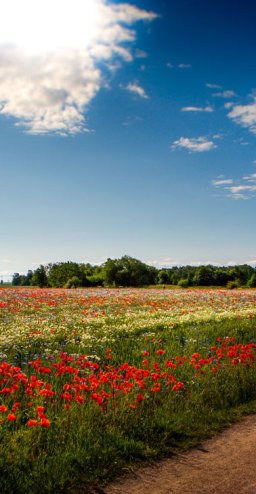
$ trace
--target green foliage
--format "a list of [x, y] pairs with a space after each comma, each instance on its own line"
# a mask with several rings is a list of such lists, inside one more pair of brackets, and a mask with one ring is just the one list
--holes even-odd
[[[123, 408], [118, 391], [112, 405], [103, 410], [91, 400], [87, 400], [85, 405], [73, 404], [70, 410], [66, 410], [63, 405], [54, 409], [51, 428], [45, 430], [31, 429], [25, 426], [19, 429], [1, 430], [0, 439], [0, 474], [1, 494], [42, 494], [71, 493], [99, 491], [98, 484], [115, 476], [126, 466], [137, 461], [144, 461], [177, 452], [177, 447], [186, 447], [197, 444], [203, 439], [242, 415], [243, 412], [256, 412], [256, 367], [245, 365], [233, 365], [231, 361], [220, 364], [216, 374], [203, 365], [201, 373], [188, 363], [195, 352], [200, 352], [203, 359], [209, 357], [209, 348], [216, 343], [217, 335], [225, 340], [227, 335], [236, 337], [237, 344], [255, 341], [255, 320], [246, 319], [242, 320], [233, 319], [215, 320], [207, 322], [179, 324], [173, 329], [155, 327], [155, 338], [130, 335], [124, 341], [117, 337], [111, 345], [113, 355], [111, 365], [121, 365], [128, 359], [131, 365], [141, 364], [141, 357], [146, 347], [149, 352], [148, 360], [153, 362], [157, 360], [161, 369], [165, 369], [165, 359], [174, 359], [174, 355], [187, 355], [187, 362], [179, 366], [177, 372], [180, 380], [185, 383], [185, 389], [174, 393], [169, 387], [163, 387], [156, 395], [142, 389], [140, 393], [147, 394], [144, 402], [134, 410], [128, 408], [126, 403], [133, 391], [123, 398]], [[97, 348], [102, 362], [110, 342], [106, 341]], [[157, 351], [163, 348], [167, 353], [163, 356], [157, 356]]]
[[227, 284], [227, 289], [235, 289], [239, 288], [240, 284], [239, 285], [239, 280], [235, 280], [233, 281], [229, 281]]
[[46, 287], [48, 284], [48, 280], [45, 268], [43, 265], [39, 265], [41, 266], [35, 270], [31, 278], [31, 285], [34, 286], [38, 286], [41, 288]]
[[157, 283], [160, 284], [171, 284], [172, 280], [170, 276], [170, 273], [165, 269], [163, 269], [159, 271], [157, 275]]
[[76, 276], [74, 276], [68, 280], [65, 286], [65, 288], [75, 288], [79, 287], [80, 283], [80, 281], [78, 277]]
[[12, 286], [25, 286], [34, 285], [38, 286], [65, 287], [74, 276], [78, 278], [79, 282], [78, 286], [84, 287], [97, 286], [128, 287], [136, 287], [160, 284], [163, 285], [175, 285], [184, 286], [184, 280], [187, 280], [187, 286], [222, 286], [226, 287], [229, 282], [234, 282], [241, 286], [245, 286], [252, 287], [256, 286], [255, 278], [256, 276], [255, 268], [248, 265], [240, 265], [229, 267], [225, 266], [221, 267], [217, 267], [212, 265], [192, 266], [175, 266], [171, 268], [157, 269], [144, 263], [141, 261], [126, 255], [118, 259], [109, 259], [100, 266], [94, 266], [88, 263], [84, 264], [69, 261], [50, 264], [46, 267], [41, 266], [34, 271], [29, 270], [26, 276], [18, 273], [14, 273], [12, 281]]
[[182, 288], [187, 288], [189, 286], [189, 282], [188, 279], [180, 279], [178, 283], [178, 286]]
[[51, 287], [64, 287], [69, 281], [71, 279], [75, 277], [78, 278], [80, 287], [86, 285], [86, 279], [84, 273], [79, 264], [69, 261], [67, 262], [63, 262], [51, 264], [47, 266], [48, 274], [48, 282]]
[[249, 286], [247, 287], [254, 288], [256, 287], [256, 273], [254, 273], [249, 280], [247, 284]]
[[107, 261], [103, 266], [103, 271], [104, 275], [105, 285], [110, 286], [133, 286], [131, 287], [143, 286], [151, 284], [155, 284], [157, 274], [157, 270], [153, 267], [149, 266], [142, 262], [129, 256], [124, 256], [120, 259], [114, 259], [116, 260], [108, 259]]

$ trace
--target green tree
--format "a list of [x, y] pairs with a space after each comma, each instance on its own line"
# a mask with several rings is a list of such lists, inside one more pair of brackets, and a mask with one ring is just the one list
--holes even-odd
[[12, 278], [12, 285], [15, 286], [19, 286], [21, 285], [22, 277], [19, 273], [14, 273], [13, 277]]
[[105, 285], [116, 286], [142, 286], [151, 284], [155, 284], [157, 275], [157, 270], [152, 267], [147, 265], [141, 261], [126, 255], [119, 259], [108, 259], [106, 263], [103, 265], [104, 283]]
[[78, 277], [80, 286], [86, 285], [86, 278], [82, 267], [77, 263], [68, 261], [64, 262], [56, 263], [48, 265], [48, 282], [51, 287], [64, 287], [69, 279], [73, 278], [74, 276]]
[[254, 288], [256, 287], [256, 273], [253, 273], [251, 277], [248, 281], [247, 285], [249, 286], [247, 287]]
[[80, 283], [80, 281], [78, 277], [76, 276], [74, 276], [68, 280], [65, 286], [67, 288], [75, 288], [79, 287]]
[[209, 265], [207, 266], [199, 266], [196, 270], [195, 274], [193, 278], [193, 284], [197, 286], [207, 286], [214, 285], [215, 283], [213, 268], [213, 267]]
[[39, 286], [40, 288], [47, 287], [48, 283], [48, 280], [45, 267], [42, 265], [40, 265], [34, 272], [31, 281], [31, 285], [35, 286]]

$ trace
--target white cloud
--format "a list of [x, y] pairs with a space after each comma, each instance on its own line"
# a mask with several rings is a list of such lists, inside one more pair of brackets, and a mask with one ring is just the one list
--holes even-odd
[[211, 106], [203, 107], [187, 106], [189, 107], [183, 107], [182, 106], [181, 111], [186, 112], [206, 112], [210, 113], [215, 111], [214, 110]]
[[214, 142], [209, 140], [206, 137], [202, 136], [201, 137], [195, 138], [188, 138], [182, 137], [174, 142], [172, 146], [172, 148], [183, 148], [187, 149], [192, 152], [204, 152], [208, 151], [217, 147], [215, 143]]
[[179, 65], [178, 63], [178, 68], [186, 69], [187, 68], [191, 68], [192, 66], [193, 65], [189, 64], [180, 63]]
[[256, 185], [240, 185], [236, 186], [233, 186], [228, 188], [231, 192], [235, 194], [238, 193], [247, 191], [248, 192], [256, 192]]
[[232, 119], [238, 124], [244, 127], [247, 127], [252, 133], [256, 134], [256, 97], [253, 102], [251, 104], [245, 105], [239, 105], [233, 106], [233, 109], [228, 113], [228, 117]]
[[167, 258], [156, 259], [145, 261], [148, 264], [154, 266], [158, 268], [165, 267], [177, 266], [179, 263], [172, 258], [170, 257], [165, 257]]
[[229, 109], [233, 107], [234, 105], [234, 103], [232, 102], [227, 102], [224, 104], [224, 108]]
[[241, 185], [241, 180], [227, 179], [221, 176], [211, 182], [214, 187], [220, 188], [222, 187], [228, 197], [237, 200], [245, 200], [252, 199], [256, 197], [256, 172], [248, 176], [244, 176], [242, 179], [247, 182], [246, 184], [242, 183]]
[[256, 259], [252, 259], [254, 260], [250, 260], [245, 263], [248, 264], [254, 267], [256, 267]]
[[217, 84], [208, 83], [205, 85], [209, 88], [214, 89], [222, 89], [222, 86], [221, 86]]
[[236, 96], [236, 93], [232, 90], [223, 90], [225, 91], [218, 92], [213, 94], [214, 97], [229, 98], [231, 98]]
[[218, 180], [214, 180], [213, 179], [212, 184], [217, 187], [224, 185], [231, 184], [233, 183], [233, 179], [219, 179]]
[[236, 186], [227, 187], [227, 189], [231, 194], [231, 198], [238, 200], [240, 199], [245, 200], [254, 198], [256, 195], [256, 185], [238, 185]]
[[252, 173], [252, 174], [248, 176], [245, 176], [242, 178], [246, 181], [251, 182], [256, 182], [256, 173]]
[[156, 18], [155, 14], [138, 8], [128, 3], [112, 4], [102, 0], [39, 0], [9, 0], [0, 7], [1, 21], [0, 44], [0, 114], [13, 117], [32, 134], [54, 132], [62, 134], [82, 132], [85, 128], [85, 114], [91, 101], [105, 84], [102, 66], [112, 67], [121, 62], [131, 62], [134, 57], [131, 47], [137, 36], [131, 26], [138, 21], [151, 21]]
[[129, 83], [126, 87], [127, 90], [135, 94], [140, 97], [145, 99], [149, 99], [149, 97], [146, 92], [144, 88], [135, 82], [133, 83]]

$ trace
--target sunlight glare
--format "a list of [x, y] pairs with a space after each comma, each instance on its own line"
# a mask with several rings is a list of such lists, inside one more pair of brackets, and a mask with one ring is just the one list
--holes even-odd
[[91, 46], [100, 34], [100, 26], [102, 18], [102, 10], [103, 4], [102, 0], [7, 0], [0, 8], [1, 23], [0, 38], [0, 45], [8, 45], [17, 47], [33, 54], [42, 53], [64, 49], [70, 49], [74, 48], [81, 49]]

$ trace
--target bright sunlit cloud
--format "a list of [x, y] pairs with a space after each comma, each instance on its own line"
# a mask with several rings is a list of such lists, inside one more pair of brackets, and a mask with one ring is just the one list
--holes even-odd
[[48, 51], [52, 51], [58, 48], [68, 48], [81, 46], [83, 48], [90, 45], [99, 35], [100, 25], [104, 15], [102, 8], [102, 3], [94, 0], [75, 0], [71, 1], [63, 0], [7, 0], [1, 8], [1, 21], [0, 43], [4, 43], [14, 45], [24, 49], [29, 53], [39, 54]]
[[85, 127], [85, 115], [88, 105], [104, 84], [102, 70], [102, 63], [109, 67], [117, 59], [124, 62], [131, 62], [134, 57], [130, 43], [136, 39], [136, 34], [131, 25], [138, 21], [151, 21], [156, 18], [156, 14], [138, 8], [128, 3], [114, 4], [109, 1], [99, 0], [10, 0], [1, 2], [0, 11], [1, 20], [0, 43], [0, 114], [16, 117], [19, 125], [23, 125], [32, 133], [58, 132], [63, 134], [81, 132]]

